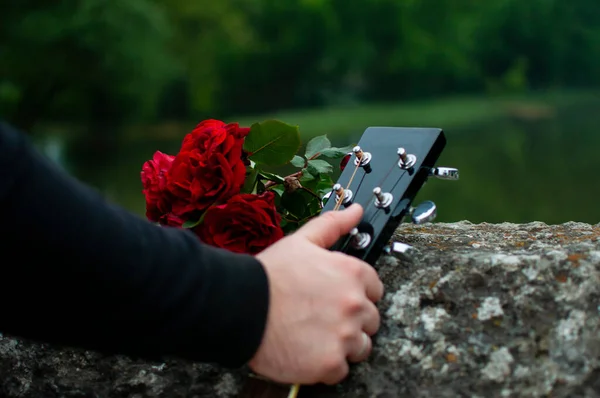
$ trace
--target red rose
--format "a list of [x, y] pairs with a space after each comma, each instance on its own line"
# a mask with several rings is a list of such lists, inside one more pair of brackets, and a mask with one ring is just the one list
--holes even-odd
[[169, 174], [170, 178], [169, 188], [172, 193], [181, 200], [173, 204], [173, 213], [183, 216], [194, 211], [203, 211], [214, 203], [226, 200], [240, 191], [245, 179], [246, 168], [241, 158], [228, 157], [221, 153], [214, 153], [210, 155], [203, 154], [196, 150], [180, 153], [176, 158]]
[[275, 209], [275, 196], [273, 192], [267, 191], [261, 195], [249, 194], [239, 194], [231, 198], [227, 203], [209, 208], [206, 212], [202, 223], [195, 230], [200, 240], [210, 245], [226, 249], [232, 252], [254, 254], [258, 253], [283, 237], [284, 234], [280, 226], [280, 216]]
[[243, 145], [243, 139], [249, 132], [251, 128], [240, 128], [238, 123], [231, 123], [227, 124], [218, 120], [210, 119], [201, 122], [188, 134], [184, 137], [180, 151], [182, 152], [197, 149], [203, 153], [218, 152], [227, 152], [229, 148], [236, 144]]
[[169, 190], [181, 200], [173, 205], [173, 212], [182, 217], [194, 211], [202, 211], [215, 203], [225, 201], [240, 191], [246, 177], [246, 168], [242, 156], [243, 139], [250, 130], [246, 128], [239, 128], [238, 123], [226, 124], [222, 121], [208, 120], [201, 123], [190, 133], [184, 138], [180, 153], [176, 156], [169, 174]]
[[141, 177], [143, 188], [143, 193], [146, 199], [146, 217], [151, 221], [160, 223], [164, 225], [179, 226], [183, 225], [183, 220], [171, 213], [171, 210], [173, 198], [168, 189], [168, 173], [171, 167], [175, 157], [156, 150], [152, 159], [146, 162], [142, 165]]

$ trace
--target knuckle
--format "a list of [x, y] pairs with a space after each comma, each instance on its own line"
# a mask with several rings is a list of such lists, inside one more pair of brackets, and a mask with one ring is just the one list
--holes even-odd
[[343, 369], [345, 362], [344, 356], [338, 353], [329, 355], [323, 362], [322, 365], [323, 372], [328, 375], [336, 375], [340, 373]]
[[337, 213], [336, 215], [334, 211], [326, 211], [328, 212], [323, 212], [319, 217], [321, 221], [325, 224], [336, 222], [337, 222]]
[[358, 331], [355, 326], [354, 328], [349, 322], [347, 324], [339, 328], [338, 332], [338, 336], [341, 341], [342, 344], [345, 344], [346, 342], [354, 340], [356, 337]]
[[375, 309], [373, 316], [373, 321], [375, 329], [375, 333], [380, 328], [381, 324], [381, 318], [380, 313], [376, 310]]
[[369, 266], [368, 268], [363, 270], [363, 275], [365, 279], [374, 284], [378, 284], [382, 282], [377, 272], [374, 268]]
[[380, 301], [383, 297], [385, 293], [385, 287], [383, 283], [379, 278], [378, 276], [378, 280], [379, 284], [378, 285], [379, 289], [377, 297], [377, 301]]
[[345, 269], [348, 274], [354, 278], [358, 279], [362, 279], [362, 277], [364, 274], [364, 268], [362, 264], [358, 261], [350, 261], [345, 264]]
[[372, 267], [369, 266], [368, 269], [365, 269], [365, 277], [372, 279], [374, 281], [382, 282], [381, 281], [379, 275], [378, 275], [376, 270]]
[[365, 300], [363, 296], [357, 293], [346, 294], [343, 298], [342, 301], [342, 309], [345, 314], [355, 314], [362, 311], [364, 308], [364, 304]]
[[369, 329], [365, 331], [371, 336], [375, 334], [379, 329], [381, 325], [381, 317], [378, 311], [376, 310], [375, 310], [370, 312], [369, 317], [368, 328]]

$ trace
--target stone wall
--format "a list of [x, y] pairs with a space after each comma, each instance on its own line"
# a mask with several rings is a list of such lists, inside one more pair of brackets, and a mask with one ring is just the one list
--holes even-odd
[[[338, 386], [330, 388], [302, 388], [299, 397], [391, 397], [599, 397], [600, 390], [600, 225], [573, 223], [551, 226], [542, 223], [516, 224], [477, 224], [462, 222], [449, 224], [439, 223], [424, 226], [402, 225], [394, 239], [413, 245], [416, 251], [410, 259], [381, 258], [376, 267], [386, 285], [386, 296], [381, 305], [382, 327], [374, 342], [374, 353], [369, 361], [353, 367], [350, 377]], [[73, 350], [59, 350], [2, 336], [0, 340], [0, 397], [238, 397], [246, 372], [224, 372], [215, 367], [183, 362], [147, 363], [119, 357], [109, 357]]]

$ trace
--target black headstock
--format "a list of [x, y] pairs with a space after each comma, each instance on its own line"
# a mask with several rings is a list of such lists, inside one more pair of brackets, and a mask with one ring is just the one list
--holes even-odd
[[414, 209], [412, 205], [414, 198], [428, 178], [432, 176], [444, 179], [458, 179], [458, 169], [436, 168], [435, 164], [446, 144], [446, 139], [442, 129], [433, 128], [369, 127], [363, 134], [349, 161], [330, 194], [325, 198], [323, 211], [337, 210], [352, 203], [360, 203], [364, 209], [364, 215], [361, 222], [353, 233], [339, 240], [331, 249], [353, 255], [373, 264], [382, 253], [396, 229], [406, 216], [412, 216], [413, 222], [420, 223], [432, 220], [436, 214], [435, 204], [428, 201]]
[[[445, 147], [446, 139], [442, 130], [437, 128], [368, 127], [365, 131], [342, 173], [330, 193], [323, 198], [323, 212], [327, 211], [338, 210], [353, 203], [360, 203], [364, 209], [363, 219], [354, 231], [334, 244], [331, 250], [340, 251], [362, 259], [373, 265], [383, 252], [404, 252], [409, 246], [397, 242], [391, 246], [387, 246], [394, 232], [406, 216], [411, 216], [412, 222], [421, 223], [433, 220], [437, 214], [434, 202], [427, 201], [416, 207], [412, 207], [413, 200], [429, 177], [452, 180], [458, 179], [458, 170], [450, 168], [436, 167], [435, 164]], [[254, 377], [246, 385], [239, 398], [297, 398], [300, 385], [284, 386]]]

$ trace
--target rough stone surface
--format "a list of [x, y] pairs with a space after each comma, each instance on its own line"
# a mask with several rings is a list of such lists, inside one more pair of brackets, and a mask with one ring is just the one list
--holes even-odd
[[[299, 397], [486, 397], [598, 397], [600, 391], [600, 226], [572, 222], [554, 226], [537, 222], [522, 225], [451, 223], [438, 223], [425, 226], [402, 225], [394, 238], [414, 246], [417, 252], [407, 261], [383, 256], [376, 266], [386, 285], [386, 297], [381, 303], [382, 327], [374, 342], [374, 353], [369, 361], [353, 367], [349, 378], [336, 387], [320, 389], [303, 388]], [[0, 337], [0, 397], [236, 397], [246, 372], [225, 372], [215, 367], [182, 362], [146, 363], [120, 357], [109, 357], [73, 350], [60, 350], [7, 337]]]

